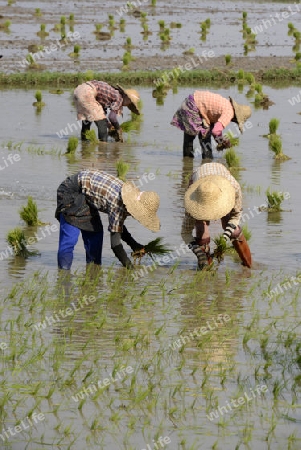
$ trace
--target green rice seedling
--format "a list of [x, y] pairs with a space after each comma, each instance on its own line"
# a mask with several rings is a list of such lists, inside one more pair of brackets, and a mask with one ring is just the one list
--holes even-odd
[[249, 84], [250, 85], [254, 85], [255, 83], [255, 78], [253, 74], [248, 72], [245, 74], [245, 78], [246, 80]]
[[15, 256], [20, 256], [24, 258], [38, 254], [35, 252], [28, 251], [26, 239], [24, 233], [22, 229], [18, 227], [17, 227], [10, 231], [9, 231], [6, 237], [6, 240], [11, 248], [13, 249]]
[[282, 141], [280, 136], [276, 134], [272, 134], [269, 139], [269, 147], [275, 154], [275, 158], [281, 160], [289, 159], [289, 157], [284, 154], [282, 148]]
[[36, 8], [35, 10], [35, 14], [34, 12], [35, 16], [40, 17], [42, 15], [41, 10], [40, 8]]
[[74, 15], [72, 12], [69, 16], [69, 22], [74, 22]]
[[68, 142], [66, 153], [68, 154], [72, 154], [75, 153], [76, 150], [78, 145], [78, 138], [74, 136], [70, 136], [72, 137], [69, 137]]
[[298, 51], [295, 55], [295, 60], [298, 61], [301, 59], [301, 53], [299, 52]]
[[246, 224], [245, 223], [242, 227], [242, 231], [246, 240], [249, 241], [251, 239], [252, 233], [248, 228], [248, 225]]
[[164, 30], [165, 26], [165, 21], [163, 20], [159, 20], [158, 23], [160, 30], [160, 31]]
[[267, 208], [268, 212], [277, 212], [282, 211], [281, 206], [282, 201], [283, 203], [284, 197], [284, 193], [282, 192], [272, 191], [268, 188], [266, 192], [268, 206]]
[[151, 0], [151, 6], [154, 7], [156, 6], [157, 0]]
[[142, 21], [148, 20], [147, 19], [147, 13], [145, 12], [141, 12], [141, 15], [140, 16]]
[[207, 32], [207, 27], [208, 29], [206, 22], [203, 22], [200, 24], [202, 32]]
[[227, 64], [228, 66], [231, 62], [231, 58], [232, 58], [230, 54], [226, 54], [225, 57], [226, 66]]
[[254, 90], [255, 88], [256, 92], [262, 95], [263, 93], [263, 89], [261, 84], [257, 83], [254, 85]]
[[89, 140], [91, 144], [95, 143], [98, 143], [98, 139], [95, 133], [95, 130], [87, 130], [85, 134], [88, 141]]
[[244, 80], [245, 76], [244, 70], [243, 69], [239, 69], [237, 73], [237, 76], [238, 80]]
[[96, 24], [95, 25], [95, 29], [96, 33], [100, 32], [103, 26], [103, 24], [98, 23]]
[[122, 60], [124, 68], [127, 68], [132, 58], [130, 52], [125, 52], [122, 58]]
[[230, 131], [226, 133], [225, 132], [225, 136], [230, 140], [231, 146], [232, 147], [234, 147], [238, 145], [239, 143], [239, 138], [234, 136], [234, 134]]
[[217, 258], [218, 262], [222, 261], [224, 257], [224, 255], [228, 249], [228, 245], [227, 242], [223, 236], [223, 234], [220, 234], [213, 239], [213, 241], [216, 247], [215, 248], [213, 254], [214, 257]]
[[124, 28], [126, 24], [126, 20], [123, 18], [121, 18], [119, 24], [120, 28]]
[[298, 41], [300, 40], [301, 36], [301, 32], [297, 30], [294, 30], [293, 33], [293, 37]]
[[208, 29], [211, 25], [211, 21], [210, 18], [207, 18], [205, 21], [207, 27]]
[[238, 168], [240, 165], [240, 157], [239, 157], [234, 149], [235, 148], [229, 148], [225, 153], [225, 157], [227, 164], [230, 169], [234, 168]]
[[48, 31], [47, 33], [46, 30], [46, 26], [45, 24], [41, 24], [40, 26], [40, 30], [41, 31], [37, 32], [37, 35], [42, 38], [43, 38], [49, 35]]
[[81, 48], [79, 44], [75, 44], [74, 47], [74, 54], [75, 56], [79, 56], [80, 48]]
[[247, 18], [247, 12], [245, 11], [243, 11], [242, 15], [244, 22]]
[[289, 22], [288, 25], [288, 29], [292, 31], [296, 28], [294, 26], [293, 23]]
[[65, 16], [61, 16], [60, 20], [60, 24], [63, 26], [67, 25], [66, 24], [66, 17]]
[[190, 48], [182, 53], [185, 55], [193, 55], [195, 52], [195, 48]]
[[31, 196], [28, 196], [28, 200], [27, 205], [22, 207], [19, 212], [20, 218], [29, 226], [33, 226], [42, 225], [42, 222], [39, 220], [38, 215], [38, 210], [36, 202], [35, 202]]
[[159, 237], [151, 241], [143, 247], [143, 249], [133, 252], [132, 252], [131, 256], [133, 257], [135, 264], [139, 259], [139, 262], [144, 255], [149, 255], [153, 260], [155, 255], [163, 255], [171, 252], [171, 250], [162, 243], [163, 237]]
[[9, 30], [11, 23], [11, 21], [10, 20], [6, 20], [4, 23], [0, 23], [0, 29], [2, 29], [6, 31], [11, 31]]
[[126, 175], [130, 167], [130, 165], [122, 160], [118, 160], [116, 163], [117, 177], [123, 181], [126, 181]]
[[126, 44], [124, 45], [128, 48], [132, 48], [132, 41], [131, 37], [127, 37], [126, 40]]
[[244, 44], [244, 55], [246, 56], [247, 55], [249, 51], [249, 47], [248, 44]]
[[254, 102], [255, 106], [260, 106], [262, 103], [263, 99], [263, 95], [258, 93], [256, 95], [255, 93]]
[[269, 132], [270, 136], [272, 134], [276, 134], [277, 131], [280, 123], [280, 120], [276, 118], [272, 118], [271, 120], [270, 118], [269, 125]]
[[42, 93], [39, 89], [37, 92], [36, 90], [35, 96], [36, 102], [33, 103], [33, 106], [35, 106], [39, 108], [42, 108], [40, 107], [45, 106], [45, 104], [42, 100]]

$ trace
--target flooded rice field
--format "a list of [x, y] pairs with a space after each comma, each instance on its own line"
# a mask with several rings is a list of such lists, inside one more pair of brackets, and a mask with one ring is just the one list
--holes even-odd
[[[80, 144], [74, 155], [65, 155], [69, 135], [79, 136], [80, 129], [76, 121], [71, 88], [56, 96], [48, 90], [41, 91], [45, 105], [39, 112], [33, 105], [35, 90], [4, 90], [0, 91], [1, 105], [10, 105], [1, 124], [1, 179], [0, 194], [1, 216], [0, 263], [1, 297], [1, 448], [12, 450], [71, 449], [221, 449], [299, 449], [301, 444], [300, 385], [301, 344], [300, 331], [300, 244], [299, 233], [300, 203], [300, 106], [291, 100], [298, 94], [298, 88], [279, 89], [263, 86], [264, 91], [274, 103], [269, 109], [255, 108], [252, 100], [246, 97], [247, 87], [239, 92], [235, 86], [229, 89], [218, 89], [219, 94], [233, 96], [237, 102], [250, 104], [253, 111], [248, 129], [240, 137], [236, 150], [241, 159], [241, 169], [236, 175], [243, 188], [244, 223], [252, 233], [250, 245], [254, 262], [254, 269], [244, 268], [233, 254], [227, 255], [214, 272], [196, 272], [196, 259], [192, 253], [183, 251], [180, 232], [183, 215], [183, 197], [189, 172], [201, 163], [201, 157], [182, 159], [182, 134], [169, 125], [173, 113], [192, 88], [182, 87], [159, 102], [152, 97], [152, 89], [138, 87], [143, 103], [143, 115], [135, 130], [125, 134], [125, 143]], [[129, 178], [133, 178], [142, 189], [157, 191], [160, 195], [161, 236], [174, 252], [169, 260], [152, 269], [152, 260], [146, 260], [132, 273], [122, 268], [109, 248], [109, 233], [105, 232], [102, 272], [86, 272], [84, 250], [81, 238], [76, 248], [71, 278], [61, 279], [55, 266], [59, 226], [54, 217], [57, 187], [64, 178], [82, 168], [94, 167], [115, 174], [118, 158], [130, 164]], [[15, 226], [22, 226], [27, 237], [35, 236], [36, 241], [30, 248], [40, 253], [25, 260], [7, 253], [6, 233]], [[277, 162], [265, 136], [271, 118], [278, 118], [284, 152], [292, 159]], [[20, 219], [19, 210], [30, 194], [38, 204], [40, 219], [49, 226], [27, 227]], [[279, 213], [259, 212], [258, 207], [265, 202], [267, 188], [288, 193]], [[156, 237], [132, 219], [127, 219], [129, 229], [138, 241], [145, 243]], [[212, 238], [221, 232], [220, 222], [211, 222]], [[214, 160], [225, 163], [224, 154], [214, 151]], [[127, 111], [122, 121], [130, 120]], [[106, 230], [108, 220], [102, 215]]]
[[[235, 151], [240, 160], [239, 169], [232, 172], [242, 186], [244, 213], [242, 223], [251, 232], [252, 269], [243, 267], [234, 253], [230, 253], [209, 272], [197, 272], [195, 255], [184, 247], [181, 235], [181, 225], [184, 214], [183, 200], [189, 174], [203, 162], [199, 153], [194, 159], [182, 158], [182, 133], [169, 123], [180, 102], [196, 88], [173, 85], [164, 98], [153, 98], [153, 87], [130, 86], [140, 91], [143, 115], [133, 122], [126, 107], [121, 121], [127, 124], [124, 143], [79, 143], [74, 155], [66, 153], [69, 136], [81, 136], [71, 92], [75, 88], [41, 89], [44, 105], [41, 109], [34, 107], [36, 89], [1, 89], [0, 154], [0, 386], [0, 449], [9, 450], [158, 450], [165, 449], [176, 450], [299, 450], [301, 446], [301, 324], [299, 312], [301, 306], [300, 193], [300, 162], [301, 92], [297, 82], [288, 86], [261, 86], [272, 104], [264, 108], [254, 103], [255, 92], [247, 83], [239, 86], [234, 79], [231, 86], [200, 86], [252, 107], [252, 115], [242, 136], [232, 124], [227, 129], [240, 139]], [[55, 72], [118, 71], [122, 68], [125, 41], [130, 36], [133, 47], [129, 70], [171, 69], [202, 55], [210, 55], [199, 63], [206, 69], [226, 69], [225, 54], [234, 57], [229, 68], [251, 70], [296, 66], [297, 43], [288, 30], [288, 22], [301, 29], [299, 3], [233, 1], [187, 2], [174, 1], [169, 4], [142, 0], [128, 4], [118, 1], [110, 1], [100, 5], [92, 0], [51, 4], [45, 1], [0, 1], [1, 24], [10, 21], [10, 26], [0, 28], [1, 52], [1, 73], [27, 72], [26, 57], [36, 45], [42, 70]], [[107, 215], [101, 214], [104, 226], [103, 266], [100, 270], [86, 269], [84, 247], [80, 236], [70, 276], [63, 276], [57, 269], [59, 225], [54, 217], [57, 187], [68, 176], [83, 168], [96, 168], [117, 175], [116, 163], [119, 159], [131, 165], [127, 176], [142, 190], [156, 190], [160, 196], [160, 232], [153, 234], [129, 217], [125, 223], [137, 241], [145, 244], [159, 235], [172, 251], [156, 265], [148, 256], [132, 271], [125, 270], [114, 256], [110, 246]], [[24, 258], [15, 256], [6, 239], [7, 233], [16, 227], [21, 227], [35, 255]], [[290, 159], [279, 161], [269, 146], [269, 121], [278, 118], [283, 151]], [[30, 195], [37, 204], [42, 225], [29, 227], [20, 218], [20, 211]], [[268, 190], [285, 194], [281, 212], [267, 212], [259, 208], [266, 203]], [[242, 12], [247, 11], [247, 24], [256, 34], [256, 45], [246, 53], [242, 24]], [[74, 45], [72, 40], [61, 42], [63, 33], [78, 33], [75, 40], [81, 48], [79, 57], [70, 56]], [[159, 33], [159, 19], [170, 29], [171, 40], [163, 45]], [[110, 35], [108, 41], [97, 40], [94, 33], [97, 24]], [[219, 220], [210, 225], [211, 241], [222, 232]], [[224, 152], [215, 151], [213, 160], [227, 165]], [[74, 13], [74, 23], [67, 21], [63, 29], [58, 27], [62, 16], [68, 17]], [[210, 18], [211, 25], [203, 37], [200, 24]], [[48, 36], [36, 35], [43, 23]], [[151, 34], [140, 34], [147, 26]]]
[[[224, 55], [231, 54], [233, 66], [252, 69], [290, 67], [294, 65], [294, 53], [300, 51], [292, 33], [288, 33], [288, 24], [292, 23], [296, 30], [300, 29], [301, 17], [301, 7], [299, 3], [232, 1], [185, 1], [185, 16], [182, 2], [178, 0], [171, 3], [140, 0], [132, 2], [110, 1], [100, 5], [93, 0], [76, 2], [70, 1], [56, 3], [55, 10], [51, 2], [43, 1], [21, 2], [0, 2], [1, 11], [0, 34], [2, 60], [1, 69], [7, 73], [24, 72], [28, 67], [26, 57], [31, 53], [43, 70], [66, 72], [83, 72], [88, 69], [96, 71], [117, 71], [123, 68], [126, 39], [130, 38], [132, 58], [129, 70], [153, 70], [176, 66], [190, 62], [191, 55], [183, 53], [193, 48], [194, 54], [202, 57], [198, 64], [200, 68], [226, 68]], [[246, 26], [257, 36], [253, 44], [246, 47], [246, 39], [242, 25], [242, 14], [244, 10], [247, 14]], [[168, 31], [168, 39], [163, 38], [159, 25], [160, 20]], [[80, 52], [75, 58], [72, 54], [75, 43], [80, 46]], [[202, 23], [209, 19], [211, 25], [202, 32]], [[94, 34], [97, 29], [104, 35]], [[44, 26], [44, 33], [39, 33]]]

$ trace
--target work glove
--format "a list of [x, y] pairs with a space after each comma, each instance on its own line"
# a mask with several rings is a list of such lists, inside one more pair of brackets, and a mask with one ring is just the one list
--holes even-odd
[[222, 135], [222, 130], [223, 132], [224, 127], [221, 122], [216, 122], [213, 128], [212, 129], [212, 134], [214, 137], [218, 137]]
[[223, 236], [224, 238], [227, 242], [239, 236], [241, 230], [240, 227], [236, 227], [234, 224], [230, 223], [228, 223], [223, 233]]
[[132, 269], [133, 267], [133, 265], [131, 261], [128, 257], [121, 243], [118, 245], [112, 248], [113, 251], [115, 255], [121, 263], [122, 265], [128, 269]]

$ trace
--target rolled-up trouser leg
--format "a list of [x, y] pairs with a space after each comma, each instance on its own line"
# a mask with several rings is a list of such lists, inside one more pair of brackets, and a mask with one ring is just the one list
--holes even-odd
[[86, 264], [93, 263], [101, 266], [102, 260], [102, 256], [103, 236], [103, 230], [96, 232], [85, 231], [83, 230], [81, 231], [85, 249], [86, 253]]
[[189, 157], [193, 158], [194, 156], [193, 147], [193, 143], [195, 136], [190, 135], [186, 133], [184, 133], [183, 148], [183, 157]]
[[108, 124], [107, 119], [104, 119], [100, 120], [94, 121], [98, 129], [98, 138], [100, 141], [107, 142], [108, 140]]
[[202, 159], [213, 159], [212, 147], [211, 140], [211, 132], [208, 132], [206, 136], [204, 138], [201, 133], [198, 135], [200, 144], [202, 151]]
[[81, 138], [83, 140], [88, 140], [86, 136], [86, 131], [89, 131], [91, 126], [91, 124], [92, 122], [85, 120], [82, 121]]
[[61, 269], [69, 270], [71, 267], [73, 259], [73, 254], [74, 248], [78, 240], [80, 230], [76, 227], [67, 223], [62, 213], [60, 215], [60, 224], [59, 245], [57, 257], [58, 261], [58, 267]]

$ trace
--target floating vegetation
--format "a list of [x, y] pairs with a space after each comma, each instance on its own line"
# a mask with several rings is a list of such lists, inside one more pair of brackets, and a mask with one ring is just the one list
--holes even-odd
[[22, 207], [19, 212], [20, 216], [21, 219], [29, 226], [34, 226], [43, 225], [43, 222], [40, 221], [38, 215], [38, 210], [36, 202], [35, 202], [31, 196], [28, 196], [28, 200], [27, 205]]
[[76, 151], [78, 144], [78, 138], [74, 136], [70, 136], [72, 137], [69, 137], [66, 152], [68, 154], [74, 154]]

